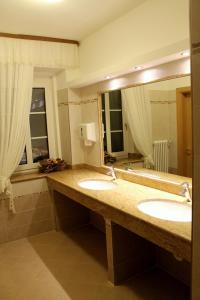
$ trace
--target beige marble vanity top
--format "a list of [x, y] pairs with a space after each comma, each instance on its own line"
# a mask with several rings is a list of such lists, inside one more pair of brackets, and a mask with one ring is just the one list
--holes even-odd
[[[129, 217], [127, 222], [136, 221], [135, 225], [138, 229], [139, 226], [143, 227], [145, 232], [144, 236], [152, 236], [150, 239], [151, 241], [163, 239], [163, 243], [170, 244], [165, 248], [172, 249], [169, 247], [176, 247], [180, 244], [179, 250], [185, 252], [180, 248], [186, 247], [187, 254], [182, 255], [188, 260], [190, 260], [191, 229], [191, 223], [167, 221], [148, 216], [138, 210], [137, 205], [141, 200], [150, 199], [167, 199], [179, 201], [184, 201], [183, 197], [138, 184], [119, 179], [116, 180], [117, 186], [114, 190], [97, 191], [81, 188], [78, 184], [79, 181], [87, 179], [104, 179], [111, 180], [111, 177], [99, 173], [88, 169], [80, 169], [78, 170], [68, 170], [60, 172], [50, 173], [47, 177], [52, 188], [56, 190], [56, 186], [61, 185], [62, 187], [67, 187], [93, 199], [98, 203], [104, 204], [111, 209], [115, 209], [116, 212], [121, 212]], [[140, 232], [140, 228], [135, 231]], [[155, 232], [157, 236], [154, 239]]]

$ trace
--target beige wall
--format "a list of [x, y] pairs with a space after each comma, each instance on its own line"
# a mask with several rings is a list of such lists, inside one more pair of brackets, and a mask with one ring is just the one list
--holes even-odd
[[[88, 98], [81, 95], [81, 91], [78, 89], [72, 89], [67, 86], [67, 71], [63, 71], [56, 75], [57, 92], [59, 116], [61, 142], [62, 158], [68, 163], [72, 165], [76, 165], [86, 163], [94, 165], [97, 163], [99, 166], [100, 162], [96, 163], [99, 157], [98, 153], [100, 148], [99, 142], [98, 117], [98, 109], [97, 96], [94, 100], [93, 94]], [[86, 147], [80, 137], [80, 124], [88, 122], [95, 122], [96, 127], [97, 143], [94, 143], [91, 147]]]
[[57, 90], [57, 96], [58, 104], [57, 102], [58, 108], [59, 120], [59, 124], [60, 134], [62, 159], [64, 159], [67, 163], [71, 164], [72, 163], [71, 146], [71, 140], [70, 127], [69, 114], [68, 97], [68, 92], [67, 88], [62, 88], [64, 89]]
[[101, 162], [100, 158], [101, 156], [101, 150], [100, 145], [101, 147], [100, 140], [100, 136], [99, 123], [100, 125], [99, 114], [98, 99], [97, 95], [90, 95], [90, 97], [84, 97], [84, 95], [83, 94], [81, 98], [82, 100], [81, 106], [82, 114], [82, 123], [86, 123], [95, 122], [96, 136], [97, 141], [91, 146], [83, 146], [84, 156], [84, 163], [91, 165], [98, 166], [100, 166]]
[[95, 79], [103, 80], [104, 76], [111, 73], [115, 74], [129, 70], [135, 65], [148, 63], [181, 51], [189, 48], [189, 0], [170, 0], [166, 1], [158, 0], [149, 0], [118, 19], [102, 28], [98, 31], [81, 41], [80, 50], [80, 68], [81, 74], [79, 81], [86, 84], [94, 82]]
[[70, 125], [71, 141], [72, 164], [72, 165], [83, 164], [84, 162], [84, 151], [83, 144], [80, 137], [80, 125], [82, 122], [82, 116], [80, 90], [68, 89], [69, 112]]
[[72, 165], [80, 164], [84, 163], [84, 155], [83, 146], [79, 134], [79, 128], [82, 121], [82, 115], [80, 99], [79, 90], [74, 90], [67, 87], [67, 71], [65, 70], [55, 76], [56, 82], [58, 104], [60, 130], [61, 146], [62, 158], [68, 163]]

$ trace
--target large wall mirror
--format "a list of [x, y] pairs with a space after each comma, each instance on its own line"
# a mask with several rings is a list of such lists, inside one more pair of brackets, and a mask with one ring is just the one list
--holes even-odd
[[126, 170], [133, 170], [139, 172], [143, 172], [153, 170], [160, 172], [170, 173], [192, 178], [192, 128], [190, 75], [180, 77], [158, 81], [146, 84], [111, 91], [101, 94], [102, 126], [103, 134], [104, 164], [113, 164], [118, 168]]

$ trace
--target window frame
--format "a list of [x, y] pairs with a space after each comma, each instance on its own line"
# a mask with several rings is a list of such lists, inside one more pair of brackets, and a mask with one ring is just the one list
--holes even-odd
[[[33, 84], [32, 88], [44, 88], [45, 90], [45, 103], [47, 128], [47, 137], [48, 141], [49, 157], [57, 157], [56, 148], [57, 150], [56, 143], [57, 139], [56, 134], [56, 127], [55, 123], [56, 119], [55, 114], [54, 96], [55, 96], [53, 92], [53, 79], [51, 78], [34, 78]], [[32, 172], [37, 171], [39, 167], [39, 162], [33, 163], [32, 153], [31, 134], [30, 128], [30, 124], [29, 122], [29, 127], [27, 132], [26, 143], [25, 148], [26, 146], [27, 164], [19, 165], [18, 166], [15, 172], [16, 173], [27, 172], [25, 171]]]
[[[101, 104], [102, 112], [105, 111], [105, 116], [106, 128], [107, 129], [103, 128], [104, 132], [103, 139], [106, 139], [107, 143], [107, 151], [116, 158], [121, 157], [125, 158], [128, 157], [127, 144], [127, 128], [125, 118], [123, 102], [122, 100], [122, 108], [120, 109], [110, 109], [109, 96], [109, 92], [105, 92], [107, 93], [104, 93], [105, 97], [105, 109], [102, 108], [102, 102]], [[123, 132], [123, 137], [124, 151], [114, 152], [110, 151], [112, 150], [111, 139], [111, 133], [114, 132]], [[110, 111], [122, 111], [122, 130], [114, 130], [112, 131], [110, 127]], [[103, 119], [102, 121], [102, 128], [103, 126]], [[102, 115], [101, 113], [101, 117], [102, 119]]]

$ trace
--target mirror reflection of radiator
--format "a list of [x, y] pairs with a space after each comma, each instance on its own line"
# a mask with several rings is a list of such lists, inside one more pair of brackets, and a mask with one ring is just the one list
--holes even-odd
[[154, 141], [153, 146], [153, 150], [154, 168], [155, 170], [163, 172], [168, 172], [169, 156], [169, 141], [167, 140], [156, 140], [158, 141]]

